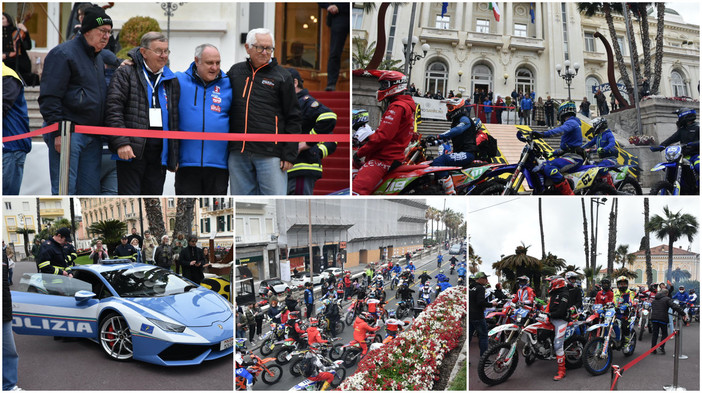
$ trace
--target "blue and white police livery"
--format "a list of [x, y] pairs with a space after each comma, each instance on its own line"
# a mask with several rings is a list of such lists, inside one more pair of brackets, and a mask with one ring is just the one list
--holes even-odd
[[162, 268], [147, 264], [125, 263], [121, 260], [100, 264], [75, 266], [71, 271], [73, 277], [36, 273], [25, 274], [20, 281], [20, 291], [12, 291], [13, 331], [18, 334], [88, 338], [99, 343], [108, 357], [118, 360], [137, 360], [165, 366], [193, 365], [229, 355], [233, 352], [233, 306], [220, 295]]

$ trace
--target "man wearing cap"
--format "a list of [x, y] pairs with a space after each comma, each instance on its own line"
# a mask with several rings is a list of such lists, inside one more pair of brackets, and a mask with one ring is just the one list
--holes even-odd
[[[333, 153], [337, 146], [337, 142], [299, 142], [298, 147], [298, 155], [291, 168], [288, 172], [288, 195], [312, 195], [316, 181], [322, 177], [322, 159]], [[297, 97], [302, 113], [302, 133], [317, 134], [328, 134], [332, 133], [336, 124], [337, 115], [310, 95], [307, 89], [303, 88], [303, 79], [297, 70], [293, 68], [288, 68], [294, 84]]]
[[[140, 46], [132, 49], [128, 53], [134, 64], [118, 68], [112, 78], [107, 96], [107, 112], [105, 122], [106, 126], [154, 131], [177, 129], [179, 124], [178, 104], [180, 95], [180, 85], [175, 75], [167, 66], [170, 51], [167, 37], [159, 32], [147, 32], [141, 37]], [[119, 195], [162, 195], [167, 171], [176, 171], [179, 141], [156, 138], [132, 137], [114, 135], [109, 138], [109, 148], [115, 154]]]
[[474, 275], [475, 285], [470, 288], [469, 301], [469, 343], [472, 338], [474, 332], [477, 332], [479, 341], [480, 355], [482, 355], [488, 348], [487, 324], [485, 320], [484, 311], [486, 307], [490, 305], [485, 295], [485, 285], [488, 283], [487, 276], [484, 272], [479, 272]]
[[[40, 111], [47, 126], [67, 119], [78, 125], [93, 126], [104, 126], [105, 102], [107, 88], [104, 73], [104, 63], [99, 53], [108, 44], [112, 29], [112, 20], [101, 7], [94, 6], [86, 10], [81, 29], [82, 34], [78, 37], [54, 47], [46, 56], [38, 101]], [[95, 195], [100, 193], [102, 141], [99, 136], [81, 133], [73, 133], [71, 138], [68, 194]], [[57, 131], [42, 136], [49, 149], [49, 165], [52, 195], [58, 194], [61, 137]]]
[[[175, 73], [182, 89], [179, 104], [180, 123], [179, 130], [206, 133], [229, 133], [229, 115], [232, 99], [232, 91], [229, 77], [220, 69], [221, 57], [217, 48], [210, 44], [203, 44], [195, 47], [194, 60], [186, 71]], [[175, 191], [177, 195], [226, 195], [229, 178], [228, 163], [228, 141], [202, 140], [180, 140], [178, 168], [175, 179]]]
[[60, 275], [72, 277], [67, 271], [66, 261], [63, 249], [64, 245], [71, 240], [70, 231], [68, 228], [63, 227], [58, 229], [57, 233], [42, 244], [39, 254], [36, 260], [38, 271], [42, 273]]
[[[301, 114], [291, 75], [277, 61], [272, 55], [275, 49], [275, 42], [270, 30], [258, 28], [248, 32], [245, 47], [248, 57], [245, 61], [233, 65], [227, 73], [231, 81], [233, 101], [230, 112], [230, 133], [245, 134], [268, 134], [274, 141], [278, 134], [299, 134], [301, 130]], [[260, 141], [234, 141], [229, 143], [229, 154], [228, 161], [231, 195], [285, 195], [287, 191], [287, 172], [297, 157], [298, 142]]]
[[132, 245], [128, 243], [128, 235], [123, 235], [121, 239], [121, 243], [115, 249], [114, 256], [118, 259], [123, 259], [128, 260], [132, 262], [136, 262], [137, 256], [138, 251]]

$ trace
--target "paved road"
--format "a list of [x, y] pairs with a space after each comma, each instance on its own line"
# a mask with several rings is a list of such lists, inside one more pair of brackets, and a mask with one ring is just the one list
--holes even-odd
[[[290, 374], [289, 368], [289, 364], [283, 366], [283, 375], [280, 381], [274, 385], [267, 385], [259, 380], [254, 387], [254, 390], [288, 390], [297, 384], [303, 381], [305, 377], [295, 377]], [[435, 276], [440, 271], [437, 267], [436, 256], [439, 253], [432, 253], [419, 259], [415, 258], [412, 259], [417, 269], [415, 273], [416, 278], [423, 270], [427, 270], [430, 275]], [[389, 304], [385, 306], [389, 310], [396, 308], [397, 300], [395, 297], [395, 291], [389, 289], [389, 287], [386, 282], [386, 291]], [[346, 326], [343, 333], [339, 336], [342, 337], [341, 343], [345, 344], [351, 341], [353, 333], [353, 326]], [[441, 250], [444, 257], [442, 268], [448, 276], [449, 270], [447, 262], [450, 257], [447, 250]], [[456, 286], [457, 276], [454, 272], [454, 275], [449, 275], [451, 285]], [[345, 370], [348, 377], [355, 372], [356, 366]], [[346, 309], [350, 302], [345, 302], [342, 311], [342, 319], [346, 312]], [[378, 332], [384, 336], [386, 332], [382, 329]], [[258, 355], [263, 357], [257, 349], [253, 351]], [[418, 284], [417, 283], [412, 287], [416, 292]], [[461, 255], [456, 255], [460, 262]], [[429, 283], [436, 283], [435, 278]], [[275, 352], [269, 356], [275, 355]]]
[[[86, 339], [79, 339], [72, 341], [56, 341], [51, 337], [42, 336], [14, 335], [19, 355], [18, 386], [27, 390], [202, 390], [233, 390], [233, 360], [231, 356], [207, 362], [198, 366], [176, 367], [164, 367], [136, 361], [118, 362], [107, 358], [99, 344]], [[35, 262], [17, 262], [15, 269], [14, 276], [15, 290], [23, 273], [28, 272], [36, 272]]]
[[[477, 367], [479, 356], [477, 338], [473, 338], [469, 347], [469, 390], [610, 390], [611, 378], [609, 373], [599, 376], [592, 376], [583, 368], [567, 371], [566, 378], [561, 381], [553, 381], [552, 377], [556, 374], [557, 368], [555, 361], [538, 360], [528, 367], [521, 356], [517, 368], [512, 376], [504, 383], [491, 387], [484, 384], [477, 375]], [[670, 340], [666, 345], [666, 355], [650, 355], [646, 357], [623, 374], [617, 385], [618, 390], [662, 390], [663, 386], [672, 384], [673, 378], [675, 340]], [[700, 357], [700, 323], [693, 323], [688, 327], [683, 327], [683, 354], [688, 355], [688, 360], [679, 360], [679, 380], [678, 385], [692, 391], [700, 389], [699, 371]], [[621, 351], [615, 351], [613, 364], [623, 367], [650, 348], [651, 335], [646, 333], [641, 341], [637, 341], [637, 347], [633, 356], [625, 358]]]

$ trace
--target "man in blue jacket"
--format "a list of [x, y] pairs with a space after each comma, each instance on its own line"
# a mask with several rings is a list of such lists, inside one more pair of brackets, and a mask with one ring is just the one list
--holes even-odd
[[562, 125], [542, 133], [535, 131], [531, 134], [536, 138], [547, 137], [561, 135], [560, 150], [564, 153], [556, 158], [550, 160], [542, 165], [542, 171], [545, 176], [553, 181], [555, 188], [563, 195], [573, 195], [573, 191], [569, 183], [562, 174], [575, 167], [581, 165], [584, 160], [584, 152], [582, 148], [582, 144], [581, 121], [577, 118], [575, 104], [571, 100], [560, 105], [558, 109], [558, 118]]
[[[176, 73], [181, 89], [179, 108], [180, 130], [205, 133], [229, 133], [229, 112], [232, 100], [232, 91], [229, 77], [220, 70], [220, 54], [217, 48], [210, 44], [203, 44], [196, 47], [194, 61], [185, 72]], [[177, 195], [223, 195], [227, 193], [229, 175], [227, 163], [228, 157], [228, 145], [226, 141], [200, 140], [180, 140], [178, 167], [175, 179], [175, 191]]]
[[[25, 134], [29, 132], [29, 121], [26, 101], [24, 97], [24, 84], [16, 72], [3, 63], [3, 137]], [[25, 138], [3, 144], [3, 195], [18, 195], [21, 187], [24, 165], [27, 153], [31, 150], [31, 138]]]
[[304, 292], [304, 302], [306, 306], [306, 314], [307, 318], [313, 317], [314, 309], [314, 300], [313, 285], [310, 281], [304, 284], [306, 288]]
[[[99, 53], [108, 44], [112, 29], [112, 20], [101, 7], [96, 6], [86, 9], [81, 29], [82, 34], [78, 37], [54, 47], [48, 54], [45, 60], [38, 103], [45, 124], [48, 125], [67, 120], [79, 125], [92, 126], [104, 126], [105, 102], [107, 88], [104, 73], [104, 63]], [[68, 194], [95, 195], [100, 193], [102, 141], [99, 136], [89, 134], [73, 133], [71, 140]], [[61, 138], [57, 131], [43, 136], [45, 142], [49, 148], [49, 165], [52, 194], [58, 194]]]
[[617, 164], [618, 151], [616, 146], [616, 142], [612, 132], [608, 127], [607, 121], [603, 116], [594, 120], [592, 127], [594, 135], [592, 139], [583, 146], [584, 150], [596, 146], [598, 155], [601, 160], [600, 163], [611, 166], [616, 166]]
[[[520, 104], [521, 109], [523, 113], [524, 124], [530, 126], [531, 124], [531, 111], [533, 107], [533, 102], [530, 96], [526, 95], [521, 99]], [[520, 119], [520, 123], [521, 125], [521, 121]]]

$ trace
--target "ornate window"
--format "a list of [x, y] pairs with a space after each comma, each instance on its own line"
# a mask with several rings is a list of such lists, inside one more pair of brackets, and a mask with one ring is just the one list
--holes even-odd
[[687, 87], [684, 79], [680, 72], [674, 70], [671, 74], [671, 84], [672, 88], [673, 96], [678, 97], [688, 96]]
[[531, 93], [531, 91], [535, 91], [535, 79], [530, 69], [524, 68], [518, 68], [516, 74], [516, 84], [517, 92], [521, 92], [520, 91], [526, 95]]
[[487, 93], [493, 89], [493, 73], [491, 69], [488, 65], [482, 64], [477, 64], [472, 68], [471, 84], [471, 88], [470, 93], [474, 92], [476, 88], [483, 90]]
[[428, 92], [433, 94], [440, 90], [443, 95], [446, 95], [448, 80], [448, 66], [440, 61], [434, 61], [428, 65], [425, 75], [425, 84], [424, 93]]

